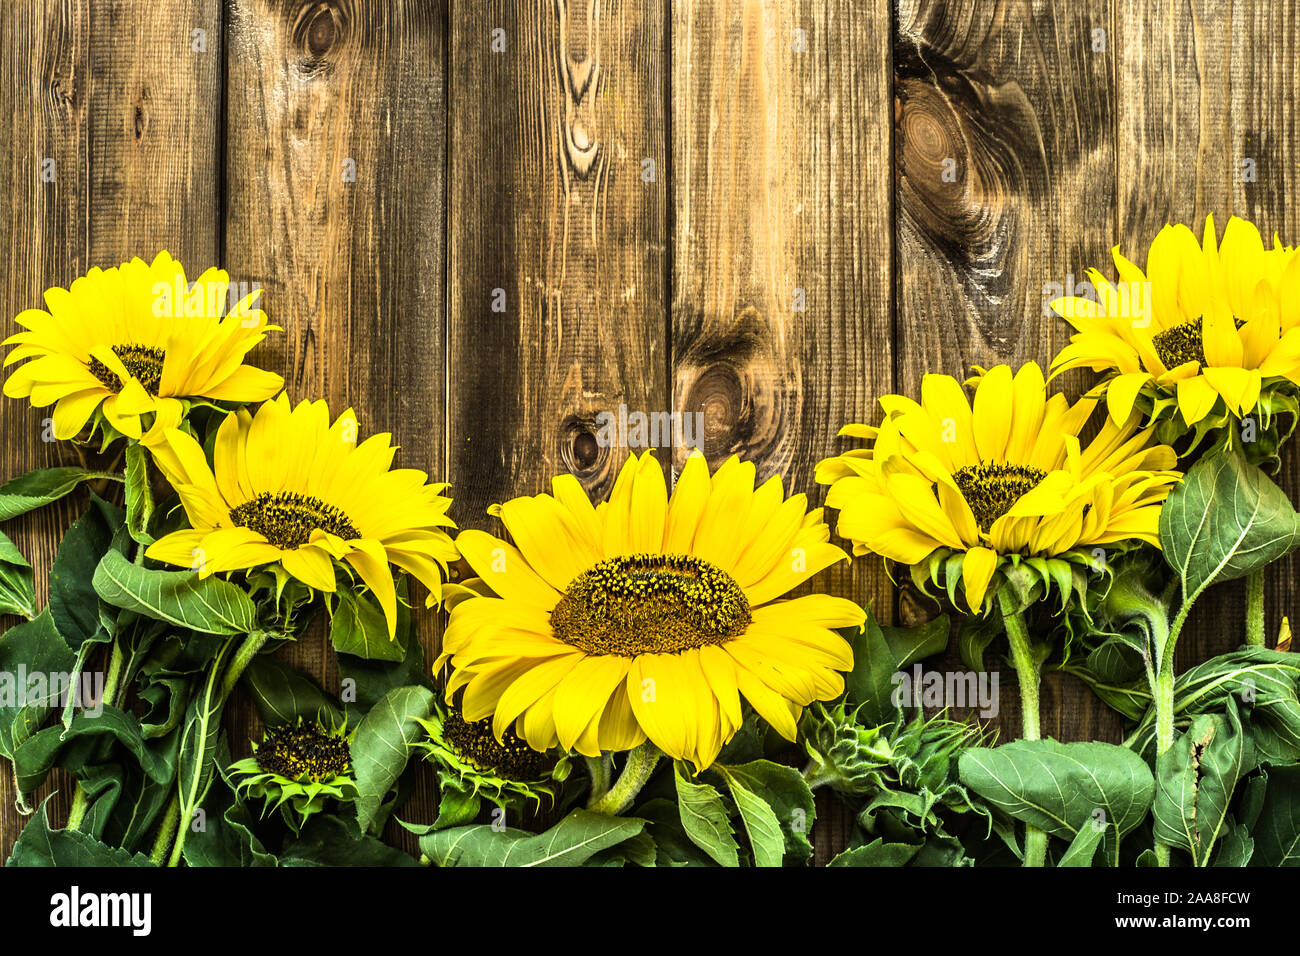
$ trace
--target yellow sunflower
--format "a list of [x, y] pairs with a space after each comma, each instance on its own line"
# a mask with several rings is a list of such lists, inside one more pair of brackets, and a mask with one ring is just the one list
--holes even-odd
[[1094, 393], [1071, 405], [1060, 393], [1048, 396], [1041, 368], [1029, 362], [1014, 375], [1008, 366], [998, 366], [980, 376], [972, 404], [957, 379], [932, 373], [923, 378], [920, 403], [896, 394], [880, 399], [886, 418], [879, 428], [852, 424], [840, 432], [874, 442], [820, 463], [815, 480], [831, 485], [826, 506], [839, 510], [838, 533], [853, 542], [854, 554], [874, 553], [910, 566], [929, 564], [932, 579], [944, 578], [951, 595], [959, 579], [969, 608], [978, 614], [1001, 562], [1026, 560], [1050, 584], [1055, 569], [1042, 560], [1068, 555], [1090, 564], [1092, 547], [1144, 542], [1157, 546], [1160, 506], [1178, 477], [1174, 450], [1154, 443], [1150, 431], [1141, 429], [1136, 413], [1120, 424], [1107, 417], [1097, 437], [1084, 447], [1079, 437], [1098, 400]]
[[804, 494], [786, 498], [778, 476], [755, 488], [755, 466], [732, 456], [712, 476], [698, 452], [689, 459], [670, 497], [659, 463], [648, 452], [625, 463], [608, 501], [595, 506], [572, 475], [553, 478], [551, 494], [517, 498], [493, 509], [516, 544], [474, 530], [460, 533], [456, 545], [478, 576], [455, 601], [437, 667], [451, 661], [447, 700], [463, 689], [460, 705], [468, 722], [491, 717], [498, 740], [511, 728], [538, 751], [558, 746], [590, 757], [635, 748], [648, 738], [660, 751], [704, 769], [742, 724], [741, 696], [785, 738], [795, 740], [797, 720], [807, 703], [839, 697], [853, 660], [849, 644], [833, 629], [862, 625], [865, 613], [849, 600], [820, 594], [778, 600], [794, 587], [848, 555], [831, 543], [820, 509], [809, 512]]
[[[1186, 225], [1166, 225], [1149, 246], [1145, 272], [1114, 248], [1112, 252], [1120, 280], [1114, 287], [1095, 269], [1087, 272], [1098, 299], [1069, 296], [1054, 301], [1051, 306], [1078, 331], [1052, 362], [1053, 373], [1082, 367], [1107, 374], [1106, 399], [1114, 422], [1124, 422], [1139, 400], [1154, 421], [1180, 416], [1185, 430], [1213, 417], [1215, 426], [1225, 423], [1228, 412], [1240, 418], [1253, 412], [1278, 384], [1288, 390], [1300, 380], [1300, 255], [1274, 238], [1274, 248], [1266, 250], [1257, 228], [1245, 219], [1231, 218], [1218, 244], [1212, 217], [1207, 218], [1201, 243]], [[1270, 418], [1271, 404], [1267, 400], [1261, 410]]]
[[192, 528], [173, 532], [148, 547], [147, 557], [198, 570], [202, 576], [275, 564], [311, 588], [325, 592], [335, 591], [335, 561], [347, 565], [370, 588], [384, 611], [391, 636], [395, 632], [397, 599], [390, 563], [410, 573], [429, 589], [429, 607], [439, 602], [447, 564], [456, 557], [455, 546], [442, 528], [455, 526], [446, 514], [451, 500], [441, 494], [446, 484], [428, 484], [424, 471], [390, 468], [395, 451], [388, 434], [373, 435], [358, 445], [356, 418], [348, 409], [331, 424], [326, 401], [303, 402], [292, 408], [283, 394], [251, 413], [244, 408], [227, 416], [217, 430], [211, 467], [198, 441], [180, 429], [167, 429], [153, 449], [154, 460], [178, 494]]
[[153, 415], [152, 426], [159, 431], [179, 423], [190, 400], [253, 402], [269, 399], [284, 387], [280, 375], [243, 364], [246, 354], [273, 329], [262, 310], [254, 306], [261, 290], [255, 290], [225, 311], [230, 282], [227, 272], [209, 268], [191, 288], [180, 263], [163, 251], [149, 265], [137, 258], [112, 269], [93, 268], [66, 289], [54, 287], [44, 293], [48, 311], [33, 308], [19, 313], [14, 321], [25, 328], [0, 344], [13, 346], [3, 365], [26, 361], [8, 376], [3, 388], [5, 396], [30, 399], [35, 407], [55, 406], [52, 416], [56, 438], [74, 438], [98, 411], [111, 428], [135, 440], [142, 437], [142, 417]]

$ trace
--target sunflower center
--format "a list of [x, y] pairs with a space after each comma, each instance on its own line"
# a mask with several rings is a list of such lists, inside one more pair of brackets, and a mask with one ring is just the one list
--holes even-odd
[[[1152, 344], [1158, 356], [1167, 369], [1173, 369], [1188, 362], [1195, 361], [1201, 368], [1207, 364], [1204, 350], [1203, 329], [1203, 318], [1199, 317], [1176, 325], [1152, 335]], [[1235, 326], [1239, 331], [1246, 323], [1239, 319], [1234, 319]]]
[[970, 508], [981, 531], [988, 533], [995, 521], [1007, 513], [1020, 498], [1038, 485], [1046, 476], [1046, 472], [1036, 467], [994, 462], [986, 462], [960, 468], [953, 475], [954, 480]]
[[574, 578], [550, 615], [555, 637], [590, 654], [632, 656], [649, 653], [672, 653], [727, 641], [743, 633], [751, 621], [750, 606], [740, 586], [725, 572], [700, 558], [679, 555], [645, 554], [606, 559]]
[[342, 510], [315, 497], [293, 492], [264, 493], [230, 510], [230, 517], [235, 525], [248, 528], [262, 535], [272, 544], [283, 550], [294, 550], [307, 543], [314, 531], [321, 530], [346, 540], [356, 539], [362, 536]]
[[285, 725], [267, 730], [254, 755], [258, 766], [263, 771], [278, 774], [293, 781], [309, 780], [313, 782], [322, 782], [347, 773], [350, 767], [350, 751], [347, 741], [342, 737], [325, 731], [313, 722], [294, 725]]
[[556, 760], [551, 755], [534, 750], [509, 728], [503, 733], [503, 743], [496, 740], [492, 731], [492, 719], [468, 722], [456, 711], [450, 711], [443, 721], [443, 737], [456, 754], [482, 772], [494, 774], [505, 779], [517, 782], [533, 781], [543, 776], [553, 768]]
[[[150, 346], [129, 344], [113, 346], [112, 350], [125, 367], [128, 373], [137, 380], [148, 394], [158, 396], [166, 350]], [[119, 393], [125, 384], [116, 373], [98, 359], [92, 357], [88, 367], [91, 373], [107, 388], [114, 393]]]

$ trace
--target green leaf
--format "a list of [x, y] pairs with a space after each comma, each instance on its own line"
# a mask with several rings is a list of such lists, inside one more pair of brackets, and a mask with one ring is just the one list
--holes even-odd
[[1255, 850], [1250, 862], [1256, 866], [1300, 866], [1300, 765], [1270, 768], [1263, 800], [1259, 810], [1258, 818], [1252, 828]]
[[864, 725], [891, 723], [900, 713], [900, 708], [893, 703], [895, 684], [893, 675], [916, 662], [943, 651], [948, 645], [950, 631], [948, 616], [942, 616], [915, 628], [884, 627], [877, 623], [869, 612], [865, 626], [857, 632], [844, 634], [853, 646], [854, 668], [846, 677], [846, 698], [851, 705], [860, 705], [859, 718]]
[[721, 866], [739, 867], [738, 848], [729, 819], [730, 815], [720, 793], [710, 784], [691, 782], [682, 763], [678, 760], [674, 765], [674, 776], [682, 827], [689, 838]]
[[834, 867], [903, 867], [913, 859], [921, 848], [920, 844], [896, 843], [887, 843], [881, 838], [877, 838], [869, 844], [845, 850], [832, 859], [827, 866]]
[[1233, 452], [1220, 452], [1208, 455], [1192, 466], [1161, 508], [1160, 537], [1164, 555], [1180, 577], [1184, 602], [1193, 602], [1210, 583], [1240, 578], [1292, 551], [1300, 542], [1300, 517], [1285, 494], [1260, 468], [1249, 464]]
[[333, 610], [330, 626], [330, 638], [337, 652], [366, 659], [399, 662], [406, 656], [406, 648], [403, 642], [390, 638], [383, 610], [370, 596], [356, 594], [347, 588], [340, 588], [337, 594], [337, 605]]
[[1188, 851], [1195, 866], [1208, 866], [1217, 839], [1226, 821], [1230, 802], [1238, 782], [1254, 765], [1254, 749], [1250, 739], [1243, 731], [1235, 703], [1229, 698], [1226, 714], [1203, 714], [1196, 717], [1186, 732], [1177, 737], [1170, 748], [1158, 758], [1156, 772], [1157, 787], [1153, 808], [1154, 834], [1156, 841]]
[[[170, 783], [172, 768], [148, 749], [135, 716], [117, 708], [105, 705], [97, 717], [85, 712], [77, 713], [66, 728], [60, 724], [38, 731], [16, 748], [13, 758], [15, 779], [20, 792], [27, 794], [36, 791], [56, 764], [70, 771], [78, 771], [87, 759], [92, 759], [94, 750], [101, 738], [112, 738], [126, 748], [143, 772], [158, 783]], [[83, 753], [74, 761], [68, 761], [67, 750], [79, 746]]]
[[94, 591], [108, 604], [155, 619], [186, 627], [202, 633], [222, 635], [244, 634], [256, 629], [255, 605], [245, 592], [233, 584], [214, 576], [202, 580], [195, 571], [168, 571], [152, 570], [133, 564], [117, 551], [110, 550], [98, 564], [93, 578]]
[[781, 867], [784, 858], [785, 840], [781, 825], [772, 807], [757, 793], [748, 787], [720, 765], [717, 770], [726, 780], [747, 832], [753, 852], [755, 867]]
[[30, 620], [37, 615], [34, 587], [34, 575], [31, 566], [9, 537], [0, 532], [0, 614], [17, 614]]
[[780, 828], [782, 854], [801, 862], [811, 857], [813, 849], [808, 837], [816, 818], [815, 802], [813, 794], [800, 771], [795, 768], [760, 759], [743, 764], [726, 767], [715, 765], [728, 784], [754, 846], [756, 864], [761, 865], [755, 839], [754, 826], [762, 821], [751, 821], [739, 790], [743, 791], [770, 808]]
[[614, 817], [576, 809], [544, 833], [534, 834], [513, 828], [497, 831], [490, 825], [478, 825], [434, 831], [420, 838], [420, 851], [439, 867], [458, 866], [497, 867], [580, 866], [598, 852], [622, 843], [642, 832], [646, 822], [636, 818]]
[[81, 482], [104, 479], [121, 480], [122, 476], [115, 472], [92, 471], [78, 467], [55, 467], [35, 470], [11, 480], [0, 487], [0, 522], [42, 507], [71, 493]]
[[205, 826], [188, 834], [183, 853], [186, 865], [210, 867], [273, 867], [277, 865], [276, 857], [268, 851], [255, 834], [253, 815], [231, 787], [225, 769], [231, 762], [230, 750], [222, 740], [215, 755], [217, 774], [204, 802]]
[[189, 827], [195, 812], [207, 795], [215, 774], [215, 760], [221, 738], [221, 716], [225, 701], [220, 679], [224, 670], [223, 663], [231, 648], [228, 640], [204, 676], [202, 683], [191, 699], [181, 729], [181, 748], [177, 771], [177, 782], [180, 804], [180, 818], [183, 826]]
[[1089, 824], [1080, 828], [1065, 853], [1058, 862], [1058, 867], [1091, 867], [1096, 854], [1097, 849], [1102, 843], [1106, 827]]
[[358, 792], [356, 803], [358, 825], [367, 832], [376, 821], [385, 797], [405, 768], [410, 755], [410, 744], [425, 732], [417, 720], [429, 717], [434, 699], [433, 692], [422, 686], [408, 686], [392, 690], [368, 713], [357, 728], [350, 745]]
[[416, 867], [420, 865], [414, 857], [384, 843], [373, 836], [364, 835], [358, 840], [352, 836], [344, 822], [333, 816], [317, 816], [310, 821], [297, 839], [286, 845], [280, 853], [280, 865], [288, 867], [301, 867], [305, 866]]
[[116, 531], [124, 526], [124, 512], [92, 494], [90, 507], [69, 529], [59, 546], [49, 575], [49, 608], [59, 632], [74, 651], [88, 641], [108, 640], [109, 635], [102, 626], [100, 617], [101, 601], [93, 586], [95, 570], [105, 554], [112, 548]]
[[270, 728], [293, 723], [300, 717], [306, 720], [320, 719], [342, 723], [343, 713], [335, 699], [319, 687], [305, 672], [264, 656], [258, 656], [249, 664], [242, 678], [242, 685], [251, 695], [262, 721]]
[[51, 867], [147, 867], [153, 865], [146, 856], [106, 845], [83, 832], [66, 830], [54, 830], [50, 828], [44, 803], [39, 812], [21, 832], [6, 866]]
[[48, 609], [32, 620], [21, 623], [0, 634], [0, 753], [11, 759], [17, 747], [43, 726], [52, 708], [60, 704], [64, 688], [49, 680], [50, 675], [70, 675], [76, 664], [76, 656], [59, 636]]
[[148, 532], [149, 523], [155, 510], [149, 476], [149, 454], [142, 445], [136, 442], [128, 442], [125, 454], [125, 486], [126, 524], [132, 538], [143, 545], [153, 544], [154, 539]]
[[1152, 771], [1139, 755], [1123, 747], [1098, 742], [1060, 743], [1053, 740], [1017, 741], [994, 748], [970, 748], [959, 757], [959, 775], [962, 783], [1008, 815], [1071, 842], [1082, 827], [1104, 823], [1107, 854], [1114, 865], [1118, 862], [1118, 839], [1141, 823], [1151, 806], [1155, 787]]

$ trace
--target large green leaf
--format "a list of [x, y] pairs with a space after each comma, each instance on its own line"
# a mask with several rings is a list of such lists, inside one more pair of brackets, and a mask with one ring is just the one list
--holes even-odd
[[327, 722], [342, 723], [343, 713], [337, 702], [304, 672], [268, 657], [259, 656], [250, 663], [243, 676], [242, 686], [249, 692], [264, 723], [271, 727], [293, 723], [300, 717], [308, 721], [320, 718]]
[[117, 551], [110, 550], [99, 563], [93, 577], [94, 590], [108, 604], [203, 633], [223, 635], [245, 634], [256, 627], [255, 607], [247, 594], [237, 586], [215, 576], [201, 579], [197, 572], [152, 570], [133, 564]]
[[386, 796], [407, 765], [410, 753], [410, 744], [424, 734], [424, 729], [417, 721], [428, 717], [434, 702], [433, 692], [422, 686], [410, 686], [393, 689], [365, 717], [355, 731], [350, 747], [358, 792], [356, 804], [358, 824], [363, 832], [369, 830], [376, 821]]
[[1208, 866], [1216, 842], [1225, 824], [1230, 802], [1238, 782], [1254, 765], [1254, 749], [1249, 736], [1243, 732], [1235, 701], [1229, 699], [1226, 713], [1198, 715], [1187, 729], [1157, 761], [1155, 798], [1152, 810], [1155, 840], [1188, 851], [1195, 866]]
[[1160, 511], [1160, 540], [1167, 560], [1180, 577], [1185, 602], [1192, 602], [1210, 583], [1243, 577], [1288, 553], [1300, 543], [1300, 516], [1284, 493], [1260, 468], [1249, 464], [1233, 452], [1218, 452], [1201, 459], [1190, 468], [1184, 480], [1177, 485]]
[[[780, 865], [784, 856], [788, 855], [798, 862], [806, 861], [812, 854], [812, 846], [808, 838], [816, 818], [815, 799], [801, 772], [795, 768], [760, 759], [743, 764], [731, 766], [715, 765], [726, 781], [742, 817], [755, 852], [755, 865]], [[779, 827], [776, 840], [771, 837], [769, 831], [772, 820]], [[770, 819], [763, 809], [770, 811]], [[760, 841], [764, 850], [760, 854]]]
[[384, 612], [371, 596], [357, 594], [347, 588], [341, 588], [336, 594], [337, 604], [333, 611], [330, 626], [330, 638], [337, 652], [366, 659], [399, 662], [406, 656], [406, 645], [396, 637], [390, 638]]
[[[44, 781], [51, 769], [56, 765], [76, 771], [84, 760], [93, 759], [92, 755], [104, 738], [111, 738], [127, 750], [144, 773], [158, 783], [170, 783], [172, 769], [165, 761], [159, 760], [147, 746], [135, 715], [105, 704], [100, 714], [93, 716], [85, 712], [77, 713], [67, 728], [60, 724], [38, 731], [16, 748], [13, 757], [15, 779], [21, 793], [33, 793]], [[70, 764], [67, 751], [74, 747], [82, 750], [77, 760]]]
[[[1250, 708], [1250, 717], [1247, 728], [1261, 762], [1292, 763], [1300, 760], [1300, 654], [1252, 646], [1217, 656], [1179, 675], [1175, 681], [1173, 710], [1178, 726], [1185, 726], [1197, 714], [1223, 712], [1229, 697]], [[1151, 707], [1129, 738], [1129, 745], [1140, 753], [1151, 755], [1154, 749], [1155, 713]]]
[[23, 830], [6, 865], [44, 867], [145, 867], [153, 865], [146, 856], [106, 845], [83, 832], [67, 830], [55, 830], [50, 828], [44, 804], [40, 811]]
[[865, 626], [859, 632], [846, 634], [852, 645], [854, 661], [853, 670], [845, 677], [846, 697], [850, 704], [860, 705], [859, 718], [864, 725], [889, 723], [899, 715], [900, 709], [893, 702], [895, 688], [894, 675], [922, 659], [942, 652], [948, 645], [950, 632], [948, 616], [941, 616], [925, 624], [912, 628], [881, 626], [869, 612]]
[[288, 867], [317, 866], [375, 867], [380, 866], [415, 867], [420, 865], [414, 857], [384, 843], [376, 837], [367, 834], [358, 839], [354, 838], [345, 823], [336, 817], [318, 815], [309, 822], [298, 837], [280, 851], [280, 865]]
[[962, 783], [1010, 816], [1071, 842], [1083, 826], [1097, 825], [1105, 827], [1107, 855], [1114, 865], [1118, 862], [1118, 839], [1141, 823], [1151, 806], [1155, 787], [1152, 771], [1139, 755], [1123, 747], [1098, 742], [1060, 743], [1054, 740], [1018, 741], [994, 748], [970, 748], [959, 757], [959, 773]]
[[12, 759], [15, 749], [43, 725], [52, 707], [59, 706], [64, 688], [49, 679], [52, 674], [71, 675], [76, 663], [76, 656], [59, 636], [48, 609], [30, 621], [21, 623], [0, 634], [0, 754]]
[[120, 509], [92, 494], [90, 507], [68, 530], [59, 546], [49, 575], [49, 607], [55, 623], [64, 640], [76, 651], [87, 641], [107, 640], [109, 635], [102, 627], [100, 615], [101, 601], [92, 584], [97, 566], [105, 554], [113, 547], [116, 533], [124, 527], [124, 514]]
[[580, 866], [600, 851], [618, 845], [642, 832], [646, 822], [637, 818], [615, 817], [576, 809], [544, 833], [534, 834], [511, 828], [496, 831], [490, 824], [458, 827], [430, 832], [419, 839], [421, 852], [437, 866], [520, 867], [563, 866]]
[[1269, 768], [1262, 802], [1259, 806], [1258, 815], [1251, 832], [1254, 842], [1254, 852], [1250, 859], [1251, 864], [1257, 866], [1300, 866], [1300, 765]]
[[829, 862], [828, 867], [901, 867], [907, 865], [916, 855], [921, 848], [920, 844], [896, 843], [887, 843], [880, 837], [867, 844], [848, 849], [840, 853]]
[[32, 567], [8, 536], [0, 532], [0, 614], [18, 614], [30, 620], [37, 615], [34, 587], [34, 575]]
[[738, 847], [730, 821], [730, 814], [721, 793], [711, 785], [692, 781], [683, 763], [677, 760], [674, 765], [674, 775], [680, 818], [683, 830], [692, 841], [721, 866], [739, 867]]
[[122, 480], [122, 475], [115, 472], [93, 471], [78, 467], [54, 467], [32, 471], [11, 480], [0, 487], [0, 522], [39, 508], [70, 494], [81, 482], [103, 479]]

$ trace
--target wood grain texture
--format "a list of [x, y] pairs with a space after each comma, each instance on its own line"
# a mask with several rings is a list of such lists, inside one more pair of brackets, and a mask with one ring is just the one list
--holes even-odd
[[[891, 181], [888, 5], [744, 2], [715, 4], [680, 0], [673, 5], [673, 350], [674, 406], [685, 414], [703, 414], [704, 452], [714, 467], [734, 453], [756, 462], [759, 482], [779, 473], [788, 492], [824, 497], [812, 479], [817, 462], [840, 450], [839, 427], [874, 415], [874, 396], [893, 390], [891, 238], [888, 197]], [[889, 619], [892, 600], [878, 562], [841, 565], [820, 578], [817, 585], [870, 601]], [[839, 815], [820, 819], [812, 837], [822, 863], [846, 824]], [[675, 449], [678, 467], [688, 450]]]
[[629, 450], [597, 442], [601, 412], [667, 412], [666, 181], [664, 22], [659, 6], [579, 0], [453, 4], [449, 137], [451, 169], [448, 278], [449, 458], [457, 513], [466, 527], [486, 527], [489, 504], [548, 490], [550, 476], [571, 471], [595, 498], [607, 494]]
[[[443, 474], [445, 368], [443, 364], [445, 7], [425, 2], [240, 0], [228, 6], [225, 162], [226, 218], [224, 258], [233, 279], [263, 285], [263, 306], [285, 333], [268, 338], [260, 363], [285, 373], [287, 392], [294, 401], [324, 396], [335, 415], [350, 407], [356, 411], [363, 435], [390, 431], [399, 445], [398, 466], [422, 469], [438, 480]], [[285, 661], [308, 671], [332, 691], [338, 691], [338, 674], [323, 623], [280, 653]], [[234, 754], [247, 753], [247, 739], [259, 726], [250, 708], [236, 700], [230, 729]], [[419, 614], [419, 636], [429, 652], [436, 642], [436, 616]], [[432, 799], [422, 778], [416, 798]]]
[[[926, 371], [965, 377], [970, 366], [1037, 361], [1043, 368], [1068, 340], [1069, 328], [1047, 309], [1053, 283], [1066, 284], [1093, 263], [1107, 260], [1115, 238], [1114, 45], [1111, 0], [1074, 3], [916, 0], [899, 4], [895, 38], [897, 329], [898, 383], [903, 394], [917, 396]], [[1044, 735], [1069, 740], [1087, 736], [1118, 741], [1122, 724], [1076, 679], [1055, 673], [1045, 679], [1041, 710]], [[1001, 673], [999, 726], [1004, 737], [1019, 737], [1019, 710], [1014, 672], [1008, 667]], [[937, 666], [960, 668], [956, 652]]]
[[[217, 112], [221, 63], [219, 0], [168, 0], [146, 7], [117, 0], [93, 3], [26, 3], [10, 5], [0, 17], [0, 55], [5, 65], [0, 111], [11, 117], [13, 142], [0, 176], [0, 242], [9, 253], [3, 297], [5, 315], [42, 305], [41, 294], [49, 286], [65, 286], [92, 266], [110, 267], [137, 255], [147, 260], [166, 248], [190, 267], [192, 277], [215, 261], [218, 219]], [[36, 466], [78, 461], [74, 446], [40, 441], [43, 413], [6, 399], [0, 407], [6, 441], [0, 453], [0, 472], [6, 479]], [[62, 533], [85, 504], [85, 492], [5, 527], [37, 569], [38, 600], [44, 603], [48, 571]], [[0, 787], [0, 851], [6, 856], [23, 820], [16, 818], [11, 778], [7, 773]], [[60, 774], [37, 797], [58, 786], [50, 811], [57, 823], [66, 815], [72, 782]], [[205, 31], [206, 52], [196, 52], [190, 44], [194, 29]], [[42, 181], [41, 171], [45, 159], [54, 160], [53, 182]]]
[[[1213, 214], [1220, 238], [1230, 215], [1237, 214], [1255, 221], [1267, 243], [1275, 231], [1288, 244], [1300, 243], [1300, 214], [1295, 205], [1299, 177], [1300, 131], [1294, 94], [1295, 64], [1300, 53], [1300, 14], [1288, 0], [1243, 3], [1215, 0], [1188, 2], [1119, 0], [1116, 32], [1124, 31], [1117, 72], [1118, 145], [1126, 161], [1117, 168], [1120, 240], [1127, 255], [1142, 265], [1148, 243], [1166, 222], [1185, 223], [1200, 237], [1207, 214]], [[1177, 668], [1182, 669], [1240, 644], [1245, 610], [1245, 583], [1220, 584], [1193, 612], [1178, 647]], [[1275, 643], [1282, 614], [1296, 618], [1300, 562], [1293, 554], [1271, 566], [1266, 573], [1266, 637]], [[1279, 481], [1293, 501], [1300, 500], [1300, 473], [1293, 446], [1283, 450], [1286, 467]]]

